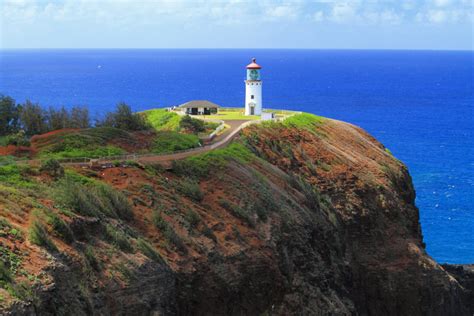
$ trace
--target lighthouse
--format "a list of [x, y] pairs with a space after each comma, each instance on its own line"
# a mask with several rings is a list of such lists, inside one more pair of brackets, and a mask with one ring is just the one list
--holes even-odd
[[246, 67], [247, 71], [247, 77], [245, 81], [246, 88], [245, 105], [245, 115], [261, 115], [262, 111], [262, 83], [260, 75], [261, 66], [258, 65], [255, 58], [253, 58], [251, 63]]

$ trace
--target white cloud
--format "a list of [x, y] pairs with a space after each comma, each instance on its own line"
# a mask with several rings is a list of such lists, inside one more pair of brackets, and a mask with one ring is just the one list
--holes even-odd
[[435, 6], [440, 7], [444, 7], [449, 5], [453, 2], [450, 0], [435, 0], [433, 1], [435, 5]]
[[316, 22], [320, 22], [324, 20], [324, 13], [322, 11], [318, 11], [314, 13], [313, 12], [312, 19], [312, 20]]
[[335, 22], [341, 23], [346, 22], [353, 20], [356, 16], [356, 9], [354, 5], [355, 4], [343, 3], [336, 3], [333, 7], [331, 13], [330, 19]]
[[428, 21], [435, 23], [441, 23], [446, 21], [447, 19], [447, 15], [445, 11], [441, 10], [431, 10], [427, 13], [427, 17]]
[[292, 6], [284, 5], [280, 6], [271, 7], [267, 8], [265, 13], [268, 17], [275, 18], [293, 18], [297, 16], [298, 10], [298, 9]]

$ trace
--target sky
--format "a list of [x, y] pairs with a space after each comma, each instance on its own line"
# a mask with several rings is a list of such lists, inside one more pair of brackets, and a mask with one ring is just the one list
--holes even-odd
[[423, 49], [446, 50], [473, 50], [474, 0], [355, 0], [349, 1], [329, 0], [311, 1], [295, 0], [291, 1], [275, 0], [228, 0], [71, 0], [0, 0], [0, 48], [246, 48], [305, 48], [328, 49]]

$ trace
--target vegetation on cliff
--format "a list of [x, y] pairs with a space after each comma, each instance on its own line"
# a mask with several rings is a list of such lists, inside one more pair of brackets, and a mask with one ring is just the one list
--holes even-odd
[[[405, 167], [385, 151], [385, 147], [355, 126], [302, 113], [279, 123], [265, 123], [248, 127], [227, 147], [175, 162], [169, 171], [158, 165], [142, 165], [124, 162], [102, 168], [63, 167], [51, 161], [37, 167], [12, 164], [0, 167], [0, 310], [21, 314], [213, 314], [217, 315], [304, 314], [407, 314], [411, 315], [434, 314], [469, 315], [463, 289], [456, 280], [433, 261], [424, 251], [411, 181]], [[123, 138], [129, 144], [137, 133], [109, 128], [75, 131], [79, 150], [87, 148], [88, 140], [114, 134], [104, 144]], [[36, 141], [43, 152], [52, 149], [57, 142], [40, 138]], [[77, 146], [71, 139], [68, 146]]]
[[124, 103], [119, 103], [113, 112], [106, 113], [103, 119], [98, 119], [92, 125], [87, 108], [75, 107], [69, 110], [64, 107], [58, 110], [52, 108], [46, 109], [29, 101], [18, 105], [11, 97], [0, 97], [0, 156], [10, 155], [14, 156], [44, 159], [51, 158], [59, 159], [68, 158], [95, 158], [122, 155], [128, 153], [167, 153], [179, 150], [193, 148], [201, 145], [200, 137], [210, 134], [219, 124], [211, 122], [207, 122], [161, 109], [152, 110], [141, 113], [133, 113], [130, 106]]

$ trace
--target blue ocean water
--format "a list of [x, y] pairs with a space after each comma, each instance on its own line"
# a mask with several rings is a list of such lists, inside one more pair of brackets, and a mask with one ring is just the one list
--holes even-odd
[[118, 101], [126, 101], [137, 111], [158, 107], [176, 105], [194, 99], [207, 99], [224, 106], [243, 106], [244, 94], [245, 65], [255, 56], [262, 67], [264, 107], [300, 110], [346, 121], [361, 126], [380, 140], [400, 159], [407, 164], [414, 180], [423, 233], [429, 254], [440, 262], [459, 263], [474, 263], [474, 158], [473, 154], [474, 52], [422, 51], [382, 51], [320, 50], [2, 50], [0, 54], [0, 93], [12, 96], [19, 102], [29, 99], [46, 106], [88, 105], [93, 114], [99, 116], [112, 109]]

